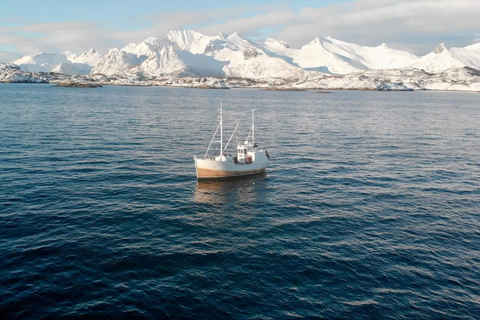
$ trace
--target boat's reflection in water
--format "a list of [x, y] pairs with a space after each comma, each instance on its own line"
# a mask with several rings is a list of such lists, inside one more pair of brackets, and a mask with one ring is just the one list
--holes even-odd
[[264, 197], [266, 189], [266, 174], [264, 173], [246, 177], [242, 177], [226, 180], [197, 181], [196, 188], [194, 194], [194, 201], [200, 203], [220, 204], [230, 202], [239, 202], [244, 203], [253, 202], [263, 197]]

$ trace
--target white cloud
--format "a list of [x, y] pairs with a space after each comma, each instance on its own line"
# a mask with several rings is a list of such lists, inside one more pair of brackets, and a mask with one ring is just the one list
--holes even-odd
[[[98, 50], [104, 50], [115, 45], [114, 39], [112, 39], [110, 34], [101, 29], [96, 24], [81, 22], [63, 22], [61, 23], [38, 23], [17, 27], [0, 27], [0, 46], [5, 46], [9, 45], [16, 48], [18, 52], [9, 51], [8, 56], [12, 57], [15, 53], [15, 58], [19, 58], [21, 55], [35, 53], [43, 51], [54, 52], [71, 51], [81, 53], [93, 47]], [[0, 61], [4, 61], [3, 57], [0, 52]]]
[[[143, 17], [143, 20], [151, 22], [151, 27], [142, 30], [126, 31], [114, 33], [113, 37], [118, 40], [137, 43], [150, 36], [161, 37], [165, 37], [170, 30], [178, 30], [191, 29], [209, 35], [215, 35], [221, 32], [226, 33], [240, 32], [246, 34], [253, 34], [257, 30], [278, 23], [280, 23], [291, 18], [284, 15], [286, 7], [285, 5], [267, 6], [261, 5], [259, 6], [242, 6], [234, 8], [211, 9], [196, 11], [170, 12], [160, 12], [151, 14]], [[284, 16], [275, 17], [279, 12]], [[253, 11], [257, 13], [251, 17]], [[289, 14], [293, 15], [293, 11]]]
[[149, 37], [157, 37], [162, 38], [166, 36], [170, 30], [181, 30], [186, 28], [184, 27], [191, 23], [197, 23], [203, 20], [203, 16], [194, 12], [167, 12], [169, 13], [159, 12], [161, 13], [154, 14], [144, 17], [145, 20], [149, 20], [151, 23], [151, 27], [145, 29], [128, 31], [116, 32], [111, 35], [113, 39], [114, 39], [125, 44], [130, 43], [138, 43]]
[[[345, 3], [337, 4], [322, 8], [303, 8], [294, 20], [275, 36], [281, 37], [295, 45], [301, 45], [315, 36], [329, 35], [344, 40], [366, 45], [376, 45], [383, 42], [392, 43], [400, 43], [405, 47], [420, 48], [418, 41], [422, 41], [421, 51], [425, 53], [432, 49], [443, 36], [451, 38], [452, 34], [463, 33], [467, 38], [469, 33], [472, 41], [479, 28], [478, 21], [480, 14], [480, 2], [471, 0], [463, 0], [449, 1], [439, 0], [435, 1], [415, 0], [402, 1], [398, 0], [360, 0]], [[470, 44], [459, 42], [450, 45], [464, 46]]]

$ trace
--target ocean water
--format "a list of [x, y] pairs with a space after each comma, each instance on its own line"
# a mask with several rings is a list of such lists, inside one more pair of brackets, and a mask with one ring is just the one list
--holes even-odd
[[[0, 84], [0, 313], [3, 318], [103, 318], [282, 319], [305, 318], [350, 319], [477, 319], [480, 314], [480, 94], [448, 92], [376, 92], [334, 91], [328, 94], [314, 92], [274, 92], [248, 89], [210, 90], [152, 87], [61, 88], [36, 84]], [[239, 120], [238, 140], [248, 135], [251, 108], [256, 108], [256, 141], [271, 154], [271, 163], [265, 175], [224, 182], [196, 182], [193, 155], [203, 155], [216, 128], [217, 105], [223, 100], [227, 137]]]

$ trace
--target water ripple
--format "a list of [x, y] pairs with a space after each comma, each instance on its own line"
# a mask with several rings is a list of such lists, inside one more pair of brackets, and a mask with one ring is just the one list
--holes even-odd
[[[478, 145], [480, 116], [476, 94], [417, 92], [412, 93], [340, 92], [320, 96], [312, 92], [269, 92], [254, 90], [195, 90], [164, 88], [105, 87], [100, 90], [60, 90], [49, 85], [0, 85], [0, 128], [0, 282], [0, 313], [7, 318], [221, 318], [268, 319], [311, 318], [370, 319], [374, 318], [475, 319], [480, 312], [480, 225], [478, 211], [480, 204], [480, 167]], [[273, 156], [267, 174], [233, 181], [195, 182], [193, 154], [202, 155], [210, 140], [216, 116], [216, 103], [224, 101], [226, 126], [233, 127], [239, 117], [248, 119], [250, 107], [256, 107], [258, 141]], [[248, 125], [239, 128], [239, 139], [248, 134]]]

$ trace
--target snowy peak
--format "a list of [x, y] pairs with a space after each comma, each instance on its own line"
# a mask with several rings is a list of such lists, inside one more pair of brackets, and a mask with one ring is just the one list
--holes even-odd
[[76, 59], [77, 57], [78, 59], [78, 55], [70, 51], [64, 51], [62, 54], [66, 56], [67, 60], [71, 61]]
[[437, 46], [437, 48], [432, 52], [435, 54], [442, 54], [440, 53], [445, 52], [449, 50], [445, 47], [445, 43], [442, 43]]
[[126, 52], [133, 53], [135, 52], [135, 48], [137, 47], [137, 44], [134, 43], [130, 43], [128, 44], [121, 49], [122, 51]]
[[200, 54], [204, 53], [207, 45], [213, 40], [217, 39], [217, 37], [210, 37], [191, 30], [177, 31], [171, 30], [167, 36], [167, 40], [176, 45], [182, 50], [186, 50], [194, 54]]
[[308, 43], [309, 46], [322, 45], [322, 42], [318, 36], [316, 37], [315, 38], [315, 39]]
[[143, 55], [148, 57], [154, 54], [158, 50], [163, 47], [168, 46], [172, 44], [168, 39], [160, 39], [156, 37], [149, 37], [139, 44], [137, 45], [134, 43], [130, 43], [121, 49], [121, 51], [141, 56]]
[[148, 44], [154, 46], [154, 47], [158, 47], [165, 46], [165, 41], [160, 39], [156, 37], [149, 37], [143, 41], [144, 44]]
[[264, 45], [271, 47], [275, 47], [284, 49], [288, 49], [290, 48], [288, 44], [284, 41], [279, 41], [271, 38], [267, 38], [264, 43]]
[[293, 53], [294, 62], [298, 63], [301, 67], [319, 71], [337, 74], [342, 74], [369, 69], [363, 63], [362, 59], [355, 60], [350, 52], [343, 47], [344, 44], [349, 45], [349, 44], [337, 40], [330, 37], [317, 37], [312, 41], [299, 49], [298, 52]]
[[[148, 56], [156, 52], [157, 48], [159, 48], [160, 47], [145, 41], [141, 43], [133, 48], [133, 50], [129, 53], [132, 53], [141, 56], [143, 55]], [[125, 51], [128, 52], [130, 51]]]
[[440, 73], [452, 68], [460, 68], [468, 65], [465, 60], [461, 51], [462, 50], [451, 51], [446, 48], [444, 43], [439, 44], [434, 51], [422, 57], [416, 62], [412, 64], [413, 69], [414, 68], [422, 69], [430, 73]]
[[91, 49], [78, 56], [77, 55], [75, 59], [69, 59], [71, 62], [89, 65], [89, 66], [93, 67], [101, 60], [102, 56], [102, 55], [98, 53], [95, 49], [91, 48]]
[[331, 44], [335, 42], [339, 41], [329, 36], [321, 37], [316, 36], [311, 42], [310, 41], [307, 45], [315, 46], [316, 45], [324, 46], [326, 42]]
[[252, 43], [248, 40], [243, 38], [236, 32], [234, 32], [225, 39], [225, 47], [228, 47], [229, 49], [236, 50], [242, 50], [252, 45]]
[[340, 45], [345, 44], [350, 45], [352, 44], [339, 40], [338, 40], [330, 36], [324, 36], [326, 37], [322, 37], [318, 38], [322, 44], [328, 43], [326, 44]]
[[390, 49], [388, 45], [385, 43], [383, 43], [378, 46], [376, 47], [379, 49], [387, 50]]

